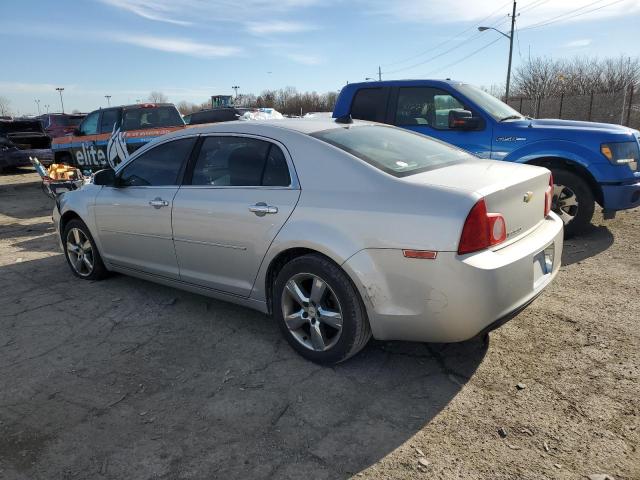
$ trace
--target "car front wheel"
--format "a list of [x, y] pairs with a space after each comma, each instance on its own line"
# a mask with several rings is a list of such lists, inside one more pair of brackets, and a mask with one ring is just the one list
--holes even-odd
[[64, 229], [62, 237], [65, 256], [73, 274], [80, 278], [88, 280], [99, 280], [105, 277], [108, 272], [105, 267], [92, 237], [87, 226], [80, 219], [73, 219], [67, 223]]
[[322, 364], [334, 364], [344, 361], [359, 352], [366, 344], [372, 335], [364, 306], [356, 289], [344, 271], [328, 259], [319, 255], [311, 254], [293, 259], [282, 268], [275, 281], [272, 302], [274, 314], [289, 344], [302, 356], [314, 362]]

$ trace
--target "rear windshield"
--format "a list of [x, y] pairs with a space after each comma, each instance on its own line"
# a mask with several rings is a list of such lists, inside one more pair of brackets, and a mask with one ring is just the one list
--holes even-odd
[[53, 122], [52, 123], [59, 126], [78, 126], [84, 118], [81, 114], [76, 116], [56, 116], [52, 117]]
[[339, 148], [355, 156], [381, 170], [397, 177], [402, 177], [466, 161], [470, 161], [476, 158], [464, 151], [423, 135], [397, 128], [379, 125], [366, 125], [362, 126], [336, 128], [311, 134], [315, 137]]
[[128, 131], [133, 130], [164, 127], [179, 126], [185, 125], [176, 107], [170, 106], [165, 106], [163, 107], [143, 107], [124, 110], [123, 130]]

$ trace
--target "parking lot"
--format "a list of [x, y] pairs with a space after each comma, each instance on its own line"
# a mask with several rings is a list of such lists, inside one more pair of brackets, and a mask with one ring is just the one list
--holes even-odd
[[82, 282], [71, 275], [57, 246], [51, 218], [52, 201], [40, 191], [37, 174], [27, 169], [0, 176], [0, 478], [23, 479], [129, 478], [144, 479], [281, 478], [331, 479], [348, 478], [575, 479], [606, 473], [617, 479], [640, 479], [639, 426], [640, 401], [640, 303], [640, 210], [622, 211], [615, 220], [604, 222], [599, 212], [588, 235], [566, 241], [562, 270], [553, 285], [530, 307], [492, 335], [487, 343], [478, 340], [448, 345], [372, 341], [362, 353], [334, 369], [308, 363], [291, 350], [270, 318], [250, 310], [117, 274], [102, 282]]

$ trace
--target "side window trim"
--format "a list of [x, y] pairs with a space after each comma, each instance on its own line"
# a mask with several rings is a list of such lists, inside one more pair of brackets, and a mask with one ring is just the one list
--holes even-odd
[[115, 173], [116, 181], [116, 185], [119, 184], [121, 176], [126, 168], [138, 158], [148, 152], [152, 151], [158, 147], [170, 142], [190, 138], [197, 138], [190, 153], [183, 162], [177, 176], [176, 182], [174, 185], [152, 186], [139, 185], [122, 187], [118, 186], [117, 188], [137, 189], [143, 189], [156, 188], [167, 189], [180, 188], [184, 183], [187, 168], [190, 163], [194, 153], [199, 152], [199, 146], [201, 143], [200, 134], [191, 134], [193, 135], [188, 135], [167, 139], [154, 145], [147, 149], [135, 151], [135, 154], [126, 161], [119, 165]]
[[[297, 173], [291, 156], [289, 151], [282, 143], [275, 139], [259, 135], [251, 134], [224, 132], [217, 133], [208, 133], [202, 134], [193, 151], [186, 168], [181, 188], [196, 189], [254, 189], [277, 190], [300, 190], [300, 186]], [[251, 138], [268, 142], [271, 144], [269, 148], [273, 145], [279, 146], [286, 160], [291, 182], [289, 186], [250, 186], [192, 185], [193, 172], [203, 143], [207, 137], [234, 137]]]

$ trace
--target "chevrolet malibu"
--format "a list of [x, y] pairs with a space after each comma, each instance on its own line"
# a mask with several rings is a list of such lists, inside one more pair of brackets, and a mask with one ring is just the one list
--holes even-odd
[[103, 279], [111, 270], [247, 306], [273, 316], [292, 347], [309, 360], [329, 364], [344, 361], [362, 349], [370, 339], [434, 342], [460, 342], [496, 328], [532, 302], [551, 282], [560, 267], [563, 222], [550, 210], [553, 180], [546, 168], [479, 159], [456, 148], [420, 134], [380, 124], [344, 119], [317, 119], [264, 122], [231, 122], [176, 131], [147, 144], [114, 170], [98, 171], [93, 182], [59, 197], [53, 216], [71, 272], [84, 280]]

